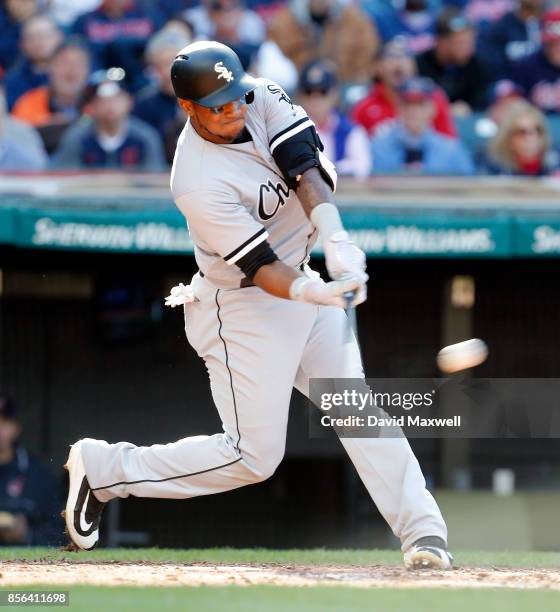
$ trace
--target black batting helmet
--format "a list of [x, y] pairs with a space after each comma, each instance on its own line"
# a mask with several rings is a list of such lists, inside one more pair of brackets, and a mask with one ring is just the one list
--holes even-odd
[[212, 41], [199, 41], [183, 48], [174, 59], [171, 69], [171, 79], [176, 96], [181, 99], [190, 100], [200, 105], [207, 107], [221, 106], [239, 98], [253, 90], [257, 84], [256, 79], [245, 72], [236, 53], [226, 45]]

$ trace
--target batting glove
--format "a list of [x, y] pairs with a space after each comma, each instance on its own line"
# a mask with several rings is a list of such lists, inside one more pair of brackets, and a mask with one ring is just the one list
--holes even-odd
[[323, 244], [326, 265], [329, 276], [333, 279], [338, 280], [343, 276], [349, 274], [359, 277], [365, 275], [366, 265], [366, 257], [363, 251], [359, 248], [351, 241], [347, 232], [343, 230], [332, 234]]
[[170, 295], [165, 298], [165, 306], [173, 307], [182, 306], [185, 304], [194, 302], [198, 300], [194, 294], [191, 286], [180, 283], [180, 284], [172, 288], [170, 292]]
[[354, 275], [348, 275], [341, 279], [325, 283], [324, 281], [311, 279], [307, 277], [300, 277], [294, 280], [290, 288], [290, 298], [296, 300], [318, 305], [335, 306], [342, 308], [346, 308], [349, 306], [355, 306], [363, 302], [367, 296], [365, 282], [368, 276], [362, 273], [358, 276]]

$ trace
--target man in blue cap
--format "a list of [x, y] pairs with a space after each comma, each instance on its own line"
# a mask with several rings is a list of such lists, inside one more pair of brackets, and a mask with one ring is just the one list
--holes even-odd
[[373, 170], [374, 174], [458, 175], [468, 175], [474, 172], [472, 160], [463, 145], [458, 141], [436, 132], [431, 126], [435, 108], [433, 100], [435, 85], [429, 78], [415, 77], [404, 82], [399, 89], [398, 119], [378, 130], [372, 140]]
[[301, 104], [315, 124], [318, 133], [325, 148], [325, 155], [335, 163], [339, 175], [360, 178], [370, 175], [371, 165], [370, 150], [367, 133], [363, 127], [356, 124], [337, 109], [339, 94], [334, 66], [326, 60], [317, 60], [305, 65], [299, 78], [298, 95]]
[[474, 26], [462, 12], [453, 7], [446, 7], [438, 16], [435, 27], [436, 35], [435, 47], [424, 52], [417, 56], [418, 71], [420, 75], [430, 78], [444, 90], [450, 100], [454, 116], [466, 116], [472, 112], [484, 110], [487, 105], [487, 89], [492, 80], [486, 58], [479, 55], [476, 51], [476, 34]]

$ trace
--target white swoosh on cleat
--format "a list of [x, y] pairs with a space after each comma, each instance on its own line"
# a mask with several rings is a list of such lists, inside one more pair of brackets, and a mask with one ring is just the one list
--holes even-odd
[[87, 507], [88, 502], [90, 493], [90, 491], [88, 490], [82, 509], [80, 513], [80, 528], [85, 532], [87, 532], [90, 528], [92, 526], [93, 522], [88, 523], [85, 519], [85, 514]]

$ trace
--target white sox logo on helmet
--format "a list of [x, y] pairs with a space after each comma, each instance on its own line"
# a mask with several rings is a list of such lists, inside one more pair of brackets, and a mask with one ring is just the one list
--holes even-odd
[[222, 60], [214, 65], [214, 69], [218, 74], [218, 79], [222, 78], [229, 82], [234, 80], [233, 73], [224, 66]]

